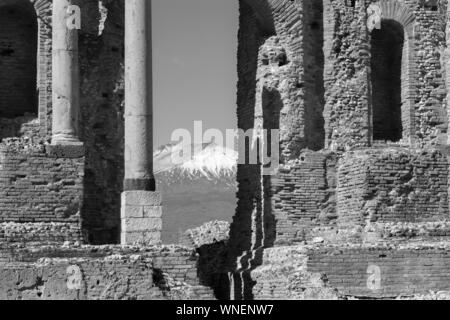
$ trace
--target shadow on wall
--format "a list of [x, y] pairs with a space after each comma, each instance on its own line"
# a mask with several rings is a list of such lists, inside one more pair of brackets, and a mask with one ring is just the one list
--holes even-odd
[[23, 116], [28, 113], [33, 114], [37, 114], [38, 104], [36, 92], [37, 92], [37, 55], [38, 33], [36, 12], [31, 2], [24, 3], [19, 1], [15, 4], [10, 4], [2, 5], [0, 2], [0, 118], [7, 118], [11, 119]]
[[404, 41], [404, 29], [401, 24], [393, 20], [383, 20], [382, 25], [380, 30], [376, 29], [372, 30], [371, 43], [372, 52], [371, 65], [372, 102], [373, 124], [373, 140], [383, 140], [395, 142], [402, 139], [402, 99], [401, 95], [402, 89], [402, 60]]
[[36, 12], [31, 2], [19, 2], [15, 3], [0, 3], [0, 139], [24, 136], [32, 137], [37, 136], [39, 131], [37, 119], [38, 105], [37, 82], [37, 54], [38, 32]]
[[[120, 203], [123, 180], [123, 164], [124, 131], [123, 108], [124, 91], [123, 86], [124, 36], [124, 0], [104, 2], [102, 10], [104, 17], [99, 17], [98, 1], [89, 1], [82, 7], [85, 24], [79, 35], [80, 51], [80, 75], [83, 80], [81, 84], [80, 119], [80, 137], [85, 142], [86, 156], [86, 165], [84, 183], [84, 195], [82, 213], [82, 221], [85, 240], [94, 245], [111, 244], [119, 243], [120, 225]], [[104, 21], [104, 28], [99, 35], [99, 20]]]

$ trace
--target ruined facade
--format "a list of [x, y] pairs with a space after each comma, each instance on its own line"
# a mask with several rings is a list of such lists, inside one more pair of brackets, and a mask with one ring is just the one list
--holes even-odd
[[0, 150], [0, 212], [0, 299], [194, 299], [213, 298], [213, 291], [202, 283], [198, 275], [198, 256], [192, 248], [160, 246], [161, 217], [160, 196], [155, 192], [152, 169], [151, 36], [151, 1], [142, 0], [112, 1], [82, 0], [0, 0], [0, 85], [1, 89], [0, 116], [1, 137]]
[[[264, 176], [260, 165], [238, 165], [238, 205], [227, 242], [204, 243], [196, 249], [199, 256], [186, 247], [158, 247], [161, 227], [161, 198], [155, 190], [152, 168], [151, 64], [150, 7], [145, 0], [55, 0], [0, 0], [0, 215], [0, 297], [9, 299], [100, 298], [213, 298], [236, 299], [390, 297], [422, 295], [430, 291], [450, 291], [450, 283], [446, 270], [449, 264], [449, 147], [449, 53], [448, 6], [446, 0], [240, 0], [240, 23], [238, 57], [238, 128], [244, 128], [280, 129], [280, 166], [274, 176]], [[64, 28], [68, 5], [81, 7], [82, 25], [80, 31]], [[119, 244], [141, 243], [138, 247], [114, 246]], [[137, 20], [129, 19], [139, 12]]]
[[446, 276], [449, 203], [448, 124], [448, 22], [447, 1], [407, 0], [350, 0], [256, 1], [240, 1], [238, 118], [240, 128], [251, 128], [261, 122], [266, 129], [280, 129], [280, 168], [275, 176], [261, 176], [259, 165], [241, 165], [238, 172], [239, 202], [230, 235], [229, 268], [235, 271], [230, 291], [236, 298], [337, 297], [383, 297], [412, 296], [429, 291], [448, 290], [450, 285]]

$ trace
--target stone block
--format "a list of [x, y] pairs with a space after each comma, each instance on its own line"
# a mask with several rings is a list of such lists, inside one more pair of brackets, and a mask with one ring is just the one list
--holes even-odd
[[160, 206], [162, 201], [161, 194], [157, 192], [145, 191], [126, 191], [122, 193], [122, 205], [131, 206]]
[[125, 218], [127, 219], [122, 219], [122, 232], [137, 232], [156, 231], [161, 232], [162, 228], [162, 219], [160, 218]]
[[132, 245], [137, 243], [142, 244], [153, 245], [157, 245], [161, 244], [161, 232], [153, 231], [155, 232], [122, 232], [121, 235], [121, 241], [122, 245]]
[[121, 207], [121, 217], [122, 219], [131, 218], [161, 218], [162, 216], [162, 206], [142, 206], [130, 205], [126, 205]]

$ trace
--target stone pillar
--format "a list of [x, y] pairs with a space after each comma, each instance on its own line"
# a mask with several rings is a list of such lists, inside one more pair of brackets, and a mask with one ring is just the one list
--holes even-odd
[[160, 242], [162, 225], [161, 196], [155, 192], [155, 181], [153, 173], [153, 165], [152, 90], [152, 55], [151, 0], [125, 0], [125, 169], [124, 192], [122, 196], [121, 221], [121, 243], [125, 245], [136, 243], [155, 244]]
[[79, 97], [78, 31], [76, 28], [69, 28], [67, 22], [72, 13], [68, 11], [68, 7], [74, 2], [71, 0], [59, 0], [53, 2], [52, 31], [52, 54], [53, 58], [52, 63], [52, 90], [53, 94], [52, 107], [53, 116], [52, 133], [52, 145], [76, 145], [81, 144], [78, 137]]

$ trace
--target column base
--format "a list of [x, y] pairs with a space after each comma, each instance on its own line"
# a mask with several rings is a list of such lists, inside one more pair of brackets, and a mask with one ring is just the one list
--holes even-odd
[[52, 138], [51, 144], [57, 146], [64, 145], [69, 145], [76, 146], [83, 145], [83, 144], [79, 139], [79, 138], [73, 135], [65, 134], [56, 134], [58, 135], [53, 135]]
[[126, 191], [122, 193], [121, 204], [121, 245], [133, 245], [137, 244], [142, 245], [157, 245], [161, 243], [162, 217], [161, 197], [160, 193], [148, 191]]

